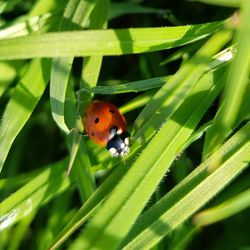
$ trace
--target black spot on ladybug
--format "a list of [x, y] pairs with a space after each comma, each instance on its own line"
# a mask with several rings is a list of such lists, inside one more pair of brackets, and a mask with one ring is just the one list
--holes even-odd
[[109, 109], [110, 114], [111, 113], [115, 113], [116, 112], [112, 109]]
[[99, 118], [97, 117], [94, 122], [97, 124], [99, 122]]
[[94, 136], [95, 135], [94, 132], [91, 132], [91, 135]]

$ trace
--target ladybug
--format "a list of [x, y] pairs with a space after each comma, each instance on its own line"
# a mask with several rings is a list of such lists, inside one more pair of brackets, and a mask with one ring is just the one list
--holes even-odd
[[83, 119], [83, 123], [85, 130], [92, 141], [102, 146], [106, 146], [106, 149], [110, 152], [111, 156], [124, 156], [128, 154], [129, 150], [129, 135], [127, 131], [127, 125], [126, 121], [124, 117], [116, 106], [110, 103], [103, 101], [99, 100], [95, 100], [89, 104], [85, 111], [85, 114]]

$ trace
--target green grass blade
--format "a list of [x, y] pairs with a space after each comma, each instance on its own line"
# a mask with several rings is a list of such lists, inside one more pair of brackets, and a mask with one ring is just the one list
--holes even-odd
[[[116, 94], [128, 93], [133, 92], [137, 92], [149, 90], [162, 87], [168, 80], [170, 80], [171, 76], [166, 76], [162, 77], [157, 77], [145, 80], [143, 80], [121, 84], [114, 85], [108, 86], [102, 86], [100, 85], [92, 88], [86, 87], [84, 87], [78, 91], [81, 92], [79, 93], [84, 92], [103, 95]], [[214, 56], [214, 60], [210, 63], [208, 65], [206, 70], [215, 70], [219, 68], [220, 67], [224, 67], [226, 63], [231, 61], [235, 54], [235, 50], [234, 47], [229, 47], [221, 52]]]
[[244, 94], [248, 83], [248, 79], [250, 66], [250, 46], [249, 48], [250, 40], [250, 18], [249, 20], [250, 12], [250, 1], [245, 1], [242, 7], [242, 11], [240, 27], [236, 38], [237, 44], [237, 53], [231, 65], [228, 75], [227, 83], [223, 97], [221, 110], [217, 114], [214, 123], [208, 131], [205, 142], [203, 156], [206, 157], [222, 144], [224, 140], [228, 133], [232, 130], [238, 115], [241, 107]]
[[168, 77], [155, 77], [157, 78], [153, 78], [146, 80], [137, 81], [124, 84], [108, 86], [97, 86], [91, 89], [87, 88], [84, 88], [79, 90], [80, 92], [84, 91], [96, 94], [106, 95], [109, 94], [117, 94], [133, 92], [137, 92], [149, 90], [160, 87], [170, 78]]
[[[186, 220], [196, 211], [210, 200], [236, 177], [243, 170], [247, 167], [250, 160], [250, 123], [248, 123], [231, 139], [213, 155], [206, 161], [202, 164], [203, 172], [207, 177], [199, 183], [181, 199], [175, 203], [160, 216], [155, 220], [150, 219], [152, 223], [127, 245], [124, 249], [144, 249], [145, 246], [150, 247], [154, 246], [158, 242], [167, 234]], [[219, 166], [218, 163], [217, 158], [223, 158], [224, 160]], [[236, 147], [236, 151], [231, 149], [231, 146]], [[168, 206], [166, 202], [165, 198], [165, 206]], [[151, 214], [153, 209], [151, 208]]]
[[[51, 74], [50, 87], [50, 95], [52, 115], [57, 124], [65, 133], [69, 133], [70, 131], [65, 122], [64, 113], [65, 99], [67, 87], [73, 61], [73, 57], [69, 57], [67, 58], [56, 58], [52, 60]], [[86, 22], [88, 19], [95, 5], [95, 1], [90, 1], [70, 0], [67, 5], [62, 20], [59, 30], [74, 30], [76, 25], [74, 24], [77, 23]]]
[[218, 206], [207, 209], [202, 211], [195, 216], [193, 220], [194, 224], [200, 226], [208, 225], [214, 223], [215, 223], [229, 217], [249, 207], [250, 207], [250, 189], [247, 189], [247, 190], [226, 201], [222, 203]]
[[20, 81], [16, 87], [14, 92], [4, 112], [0, 125], [0, 172], [2, 168], [12, 144], [18, 134], [26, 123], [37, 104], [46, 87], [47, 83], [49, 79], [50, 69], [50, 60], [42, 60], [38, 59], [33, 61], [32, 61], [28, 70], [24, 77]]
[[0, 60], [21, 59], [39, 57], [61, 57], [82, 56], [105, 55], [116, 55], [136, 53], [143, 53], [177, 47], [206, 37], [221, 29], [226, 22], [214, 22], [210, 23], [174, 27], [154, 28], [141, 28], [114, 30], [105, 30], [65, 32], [51, 33], [39, 35], [32, 35], [10, 39], [5, 39], [0, 41]]
[[67, 160], [64, 160], [53, 165], [48, 166], [45, 170], [7, 198], [1, 203], [0, 218], [0, 225], [1, 231], [17, 222], [38, 208], [46, 203], [54, 197], [65, 190], [70, 187], [70, 180], [66, 177], [65, 173], [65, 169], [67, 165]]

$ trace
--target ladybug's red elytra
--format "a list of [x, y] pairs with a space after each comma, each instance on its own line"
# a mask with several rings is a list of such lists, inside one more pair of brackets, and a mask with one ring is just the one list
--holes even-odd
[[83, 118], [83, 123], [85, 130], [92, 141], [100, 145], [105, 146], [112, 156], [124, 156], [128, 154], [129, 150], [129, 135], [127, 132], [127, 125], [126, 121], [124, 117], [116, 106], [110, 103], [100, 100], [96, 100], [91, 102], [86, 109], [85, 114]]

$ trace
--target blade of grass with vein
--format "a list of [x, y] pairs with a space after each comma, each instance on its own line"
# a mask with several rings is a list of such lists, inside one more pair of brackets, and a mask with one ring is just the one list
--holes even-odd
[[[91, 88], [89, 86], [85, 86], [78, 91], [79, 93], [84, 92], [103, 95], [118, 94], [144, 91], [162, 87], [168, 80], [170, 80], [171, 76], [166, 76], [162, 77], [157, 77], [145, 80], [143, 80], [121, 84], [114, 85], [108, 86], [103, 86], [101, 85]], [[220, 53], [214, 56], [214, 60], [210, 63], [208, 65], [206, 69], [206, 71], [215, 70], [219, 68], [220, 67], [224, 67], [226, 63], [231, 61], [235, 54], [235, 49], [234, 47], [230, 47], [220, 52]]]
[[[102, 62], [102, 56], [95, 56], [89, 57], [84, 58], [84, 62], [82, 72], [80, 84], [80, 88], [86, 86], [92, 86], [92, 87], [96, 85], [98, 80]], [[109, 0], [103, 1], [97, 0], [95, 6], [92, 12], [90, 18], [90, 23], [89, 28], [92, 29], [102, 28], [103, 29], [107, 28], [107, 18], [109, 6]], [[76, 120], [76, 128], [81, 131], [83, 130], [82, 122], [83, 112], [86, 106], [90, 100], [91, 96], [85, 93], [78, 93], [77, 97]], [[78, 148], [77, 144], [81, 139], [81, 135], [75, 134], [73, 138], [73, 145], [70, 157], [70, 161], [67, 172], [69, 174], [74, 162]], [[82, 154], [82, 162], [85, 167], [86, 172], [87, 170], [86, 177], [91, 176], [90, 167], [91, 167], [90, 160], [88, 154], [86, 154], [87, 150], [85, 143], [82, 143], [82, 150], [85, 154]], [[91, 182], [86, 178], [79, 181], [79, 185], [84, 187], [86, 182]], [[77, 172], [84, 171], [80, 169], [76, 169]], [[93, 188], [92, 190], [91, 194], [93, 192]]]
[[195, 225], [202, 226], [211, 224], [225, 219], [249, 207], [250, 207], [250, 189], [247, 189], [247, 190], [226, 201], [222, 203], [218, 206], [214, 207], [204, 210], [199, 213], [194, 217], [193, 222]]
[[224, 26], [225, 22], [214, 22], [210, 23], [174, 27], [152, 28], [143, 28], [108, 30], [92, 30], [84, 31], [64, 32], [50, 33], [38, 35], [32, 35], [10, 39], [5, 39], [0, 41], [0, 60], [21, 59], [39, 57], [61, 57], [82, 56], [105, 55], [116, 55], [136, 53], [142, 53], [161, 50], [176, 47], [202, 39], [218, 31]]
[[139, 92], [161, 87], [164, 83], [166, 83], [169, 78], [169, 76], [165, 77], [158, 77], [145, 80], [137, 81], [124, 84], [115, 85], [109, 86], [97, 86], [93, 88], [84, 88], [79, 90], [80, 92], [85, 91], [96, 94], [106, 95], [109, 94], [118, 94], [132, 92]]
[[26, 216], [38, 208], [46, 203], [54, 197], [65, 190], [70, 187], [70, 180], [65, 175], [65, 169], [67, 165], [67, 160], [64, 160], [53, 165], [48, 166], [45, 170], [22, 187], [3, 201], [1, 202], [0, 219], [0, 229], [3, 230], [17, 222], [22, 218]]
[[[209, 201], [247, 167], [250, 160], [250, 123], [247, 123], [238, 133], [216, 152], [206, 161], [202, 164], [201, 168], [203, 168], [204, 174], [208, 176], [197, 185], [177, 202], [171, 206], [168, 210], [155, 221], [151, 220], [152, 224], [143, 231], [127, 245], [124, 249], [144, 249], [145, 247], [149, 248], [153, 246], [161, 240], [166, 235], [190, 217], [195, 212]], [[222, 158], [226, 160], [219, 165], [218, 164], [217, 158]], [[231, 145], [232, 141], [237, 150], [231, 150]], [[151, 212], [152, 214], [152, 207]]]
[[[52, 61], [51, 73], [50, 88], [50, 93], [51, 109], [53, 118], [57, 124], [65, 133], [69, 133], [70, 131], [65, 122], [64, 115], [64, 109], [66, 92], [71, 68], [73, 61], [73, 57], [55, 58]], [[59, 30], [64, 30], [64, 31], [77, 29], [75, 23], [81, 23], [87, 21], [95, 5], [95, 1], [70, 0], [68, 3], [63, 16]]]
[[42, 60], [38, 59], [33, 61], [32, 61], [28, 70], [24, 77], [20, 81], [16, 87], [14, 92], [4, 112], [0, 125], [0, 172], [2, 168], [12, 144], [16, 137], [19, 133], [29, 118], [45, 89], [49, 79], [50, 69], [50, 60], [44, 59]]
[[222, 144], [223, 141], [232, 128], [235, 122], [242, 104], [243, 97], [248, 83], [248, 79], [250, 66], [250, 46], [249, 48], [250, 40], [250, 18], [249, 20], [250, 12], [250, 1], [244, 1], [242, 6], [240, 27], [238, 33], [236, 37], [237, 45], [237, 53], [232, 63], [228, 74], [228, 78], [227, 83], [222, 101], [223, 105], [221, 109], [218, 113], [214, 121], [214, 123], [208, 131], [206, 137], [203, 153], [203, 157], [206, 157]]

